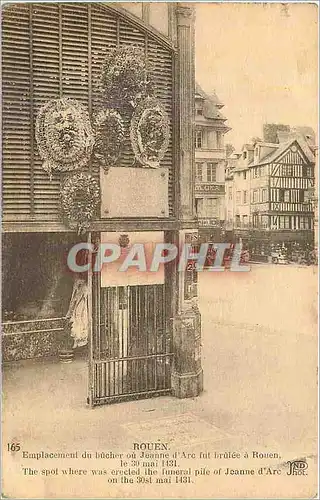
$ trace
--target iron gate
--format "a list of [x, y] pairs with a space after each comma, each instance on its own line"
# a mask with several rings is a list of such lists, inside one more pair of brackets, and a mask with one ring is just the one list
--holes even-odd
[[92, 277], [92, 311], [93, 315], [90, 354], [90, 389], [89, 401], [92, 406], [126, 400], [158, 395], [171, 392], [171, 384], [172, 339], [170, 317], [171, 304], [168, 303], [170, 295], [166, 293], [166, 288], [165, 284], [151, 285], [143, 285], [101, 288], [100, 283], [100, 275], [96, 273]]

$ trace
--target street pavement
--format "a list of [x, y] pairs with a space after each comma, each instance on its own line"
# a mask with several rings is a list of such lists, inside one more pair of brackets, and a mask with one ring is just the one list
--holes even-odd
[[[204, 392], [197, 398], [179, 400], [170, 396], [123, 403], [91, 409], [86, 406], [87, 386], [87, 368], [85, 359], [78, 359], [70, 364], [62, 364], [54, 360], [14, 362], [4, 368], [3, 444], [19, 441], [24, 450], [33, 451], [80, 450], [126, 452], [131, 449], [133, 442], [169, 440], [173, 450], [198, 453], [202, 452], [249, 451], [249, 459], [240, 462], [242, 467], [268, 465], [308, 457], [309, 475], [291, 482], [280, 477], [260, 478], [258, 482], [246, 477], [233, 481], [218, 477], [202, 477], [193, 484], [166, 485], [156, 488], [151, 485], [109, 485], [104, 478], [83, 478], [71, 477], [67, 483], [55, 478], [23, 476], [21, 468], [27, 464], [37, 467], [37, 462], [22, 460], [21, 453], [9, 454], [4, 449], [3, 494], [12, 497], [62, 498], [81, 497], [204, 498], [232, 498], [271, 497], [310, 498], [316, 494], [317, 445], [317, 269], [312, 267], [252, 266], [250, 272], [199, 272], [199, 304], [202, 315], [202, 360], [204, 372]], [[262, 453], [279, 452], [280, 458], [256, 461], [250, 458], [254, 449]], [[213, 462], [210, 467], [231, 466], [229, 462]]]

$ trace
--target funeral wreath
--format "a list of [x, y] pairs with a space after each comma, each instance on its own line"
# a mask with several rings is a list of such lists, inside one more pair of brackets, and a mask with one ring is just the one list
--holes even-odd
[[62, 182], [61, 191], [61, 200], [63, 216], [66, 222], [71, 229], [77, 229], [79, 234], [86, 232], [90, 228], [90, 223], [96, 215], [100, 200], [100, 191], [99, 184], [92, 175], [87, 172], [77, 172], [69, 176]]
[[51, 175], [52, 171], [62, 172], [66, 172], [80, 169], [87, 165], [91, 155], [94, 142], [94, 138], [88, 113], [84, 106], [75, 100], [67, 98], [49, 100], [41, 108], [37, 116], [35, 133], [39, 154], [43, 161], [43, 168]]
[[151, 93], [151, 84], [148, 72], [146, 59], [143, 50], [135, 46], [121, 46], [110, 50], [107, 54], [102, 65], [101, 78], [101, 88], [106, 105], [109, 105], [114, 108], [122, 108], [130, 105], [134, 107], [141, 98]]
[[137, 160], [141, 165], [154, 168], [159, 167], [160, 161], [164, 156], [169, 144], [169, 122], [167, 114], [165, 110], [158, 100], [152, 97], [146, 97], [138, 106], [135, 110], [131, 120], [130, 137], [133, 151]]
[[99, 112], [94, 119], [95, 142], [94, 149], [94, 155], [102, 167], [106, 170], [111, 166], [115, 166], [120, 157], [124, 140], [125, 128], [120, 114], [116, 111], [112, 109], [107, 109]]

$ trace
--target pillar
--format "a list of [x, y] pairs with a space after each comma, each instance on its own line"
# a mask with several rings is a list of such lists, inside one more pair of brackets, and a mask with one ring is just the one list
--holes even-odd
[[178, 61], [177, 76], [179, 80], [178, 110], [179, 116], [179, 189], [180, 195], [179, 218], [185, 221], [193, 219], [195, 215], [194, 196], [194, 170], [195, 166], [194, 139], [194, 89], [195, 85], [194, 42], [194, 8], [188, 4], [180, 3], [177, 7], [177, 31], [178, 53]]
[[[197, 222], [195, 216], [194, 181], [194, 168], [195, 164], [194, 145], [194, 89], [195, 85], [194, 50], [194, 10], [191, 4], [180, 3], [177, 7], [177, 24], [178, 66], [177, 77], [179, 81], [179, 94], [178, 98], [179, 118], [179, 204], [178, 209], [179, 229], [176, 234], [176, 243], [180, 248], [184, 243], [196, 244], [198, 239]], [[172, 389], [175, 396], [181, 398], [194, 397], [200, 394], [203, 389], [203, 374], [201, 364], [201, 318], [198, 306], [197, 293], [197, 272], [193, 269], [188, 269], [176, 273], [176, 308], [173, 325], [174, 363], [172, 377]]]

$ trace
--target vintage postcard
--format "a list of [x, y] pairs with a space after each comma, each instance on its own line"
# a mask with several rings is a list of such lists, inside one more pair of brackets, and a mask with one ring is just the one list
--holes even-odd
[[318, 498], [318, 99], [318, 3], [164, 2], [12, 2], [1, 5], [2, 93], [2, 497], [15, 499], [94, 498]]

